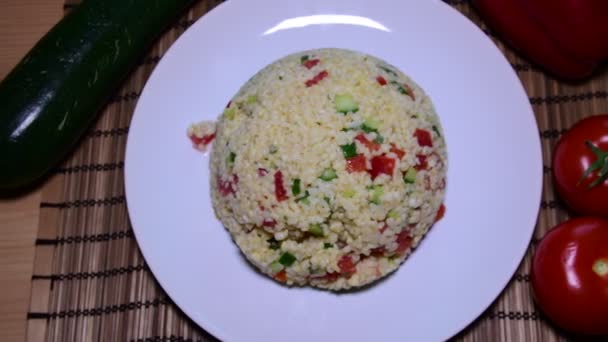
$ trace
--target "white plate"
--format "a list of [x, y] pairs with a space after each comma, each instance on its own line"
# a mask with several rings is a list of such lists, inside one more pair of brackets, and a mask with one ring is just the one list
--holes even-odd
[[[184, 312], [214, 336], [229, 341], [366, 341], [440, 341], [457, 333], [482, 313], [501, 292], [522, 259], [533, 231], [539, 207], [542, 174], [541, 151], [536, 123], [524, 90], [504, 56], [476, 26], [446, 4], [427, 0], [339, 1], [231, 0], [219, 6], [192, 26], [166, 54], [150, 78], [137, 105], [128, 140], [126, 167], [126, 191], [131, 221], [143, 255], [162, 287]], [[209, 193], [208, 158], [192, 149], [184, 133], [191, 122], [215, 118], [243, 82], [268, 63], [295, 51], [321, 47], [342, 47], [373, 54], [399, 67], [426, 90], [433, 100], [445, 129], [449, 161], [446, 216], [428, 235], [418, 250], [393, 276], [363, 291], [340, 295], [312, 289], [287, 288], [257, 274], [246, 262], [212, 212]]]

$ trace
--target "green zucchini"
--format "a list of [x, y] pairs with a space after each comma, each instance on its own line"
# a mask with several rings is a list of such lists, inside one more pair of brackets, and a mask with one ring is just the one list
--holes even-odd
[[70, 152], [86, 130], [93, 122], [103, 105], [120, 85], [134, 65], [151, 44], [178, 15], [196, 0], [85, 0], [46, 34], [0, 84], [0, 189], [13, 189], [29, 185], [42, 178]]

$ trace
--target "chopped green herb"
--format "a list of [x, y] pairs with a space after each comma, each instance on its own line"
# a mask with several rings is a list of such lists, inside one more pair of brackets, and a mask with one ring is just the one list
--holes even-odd
[[390, 83], [396, 86], [398, 91], [402, 94], [405, 95], [409, 95], [409, 93], [401, 84], [394, 80], [390, 82]]
[[256, 103], [258, 100], [257, 95], [249, 95], [247, 98], [247, 103], [250, 104]]
[[325, 181], [330, 181], [337, 178], [336, 171], [332, 168], [326, 168], [324, 170], [319, 178]]
[[418, 117], [418, 115], [411, 115], [411, 118], [417, 119]]
[[328, 249], [333, 247], [333, 244], [329, 243], [324, 243], [324, 249]]
[[345, 94], [339, 94], [341, 95], [336, 95], [334, 99], [334, 104], [337, 111], [341, 113], [345, 114], [349, 112], [353, 112], [354, 113], [358, 111], [359, 107], [357, 103], [356, 103], [351, 95]]
[[343, 154], [345, 158], [350, 158], [356, 156], [357, 154], [356, 144], [355, 143], [351, 143], [351, 144], [342, 145], [340, 146], [342, 150]]
[[393, 70], [387, 67], [382, 65], [378, 65], [379, 68], [384, 71], [397, 77], [398, 77], [398, 74]]
[[328, 197], [323, 197], [323, 199], [329, 206], [330, 204], [330, 198]]
[[278, 242], [274, 237], [267, 240], [267, 241], [271, 250], [278, 250], [280, 247], [280, 242]]
[[297, 260], [295, 256], [288, 252], [284, 252], [280, 257], [278, 260], [279, 263], [284, 266], [288, 267], [292, 265]]
[[226, 159], [226, 162], [229, 167], [232, 167], [236, 158], [236, 154], [234, 152], [230, 152]]
[[437, 126], [433, 125], [432, 128], [432, 130], [436, 133], [438, 137], [441, 137], [441, 135]]
[[299, 179], [294, 179], [293, 182], [291, 189], [292, 189], [292, 194], [295, 196], [299, 195], [301, 193], [301, 189], [300, 184], [301, 186], [301, 180]]
[[307, 55], [303, 55], [300, 59], [301, 64], [302, 64], [309, 60], [310, 57]]
[[387, 213], [387, 217], [390, 218], [394, 219], [398, 219], [399, 217], [398, 212], [397, 214], [396, 210], [392, 209]]
[[236, 112], [235, 108], [226, 108], [223, 113], [225, 117], [229, 120], [233, 120], [235, 116]]
[[381, 203], [381, 198], [383, 194], [384, 196], [384, 191], [383, 186], [379, 185], [375, 185], [371, 187], [372, 193], [372, 197], [370, 201], [372, 203], [378, 205]]
[[278, 147], [276, 145], [272, 144], [269, 147], [269, 153], [272, 154], [276, 153], [278, 151]]
[[384, 142], [384, 137], [379, 134], [377, 134], [375, 139], [374, 140], [376, 143], [381, 144]]
[[407, 184], [411, 184], [415, 182], [416, 181], [417, 171], [415, 168], [409, 168], [405, 173], [403, 177], [404, 182]]
[[308, 232], [312, 235], [316, 237], [321, 237], [325, 234], [324, 233], [323, 229], [320, 224], [316, 223], [310, 225], [309, 228]]
[[297, 198], [296, 197], [295, 202], [301, 202], [305, 204], [310, 204], [310, 202], [308, 198], [310, 195], [308, 191], [305, 191], [304, 195], [299, 198]]
[[271, 270], [273, 273], [277, 273], [281, 271], [284, 268], [282, 264], [275, 260], [269, 266]]
[[283, 77], [281, 76], [278, 77], [279, 80], [283, 80]]

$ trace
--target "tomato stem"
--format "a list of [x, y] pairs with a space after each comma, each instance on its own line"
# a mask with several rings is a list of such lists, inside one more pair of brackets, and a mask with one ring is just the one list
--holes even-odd
[[591, 142], [587, 140], [585, 144], [593, 153], [597, 157], [596, 161], [587, 168], [579, 180], [577, 184], [578, 185], [594, 171], [599, 170], [598, 174], [596, 179], [586, 187], [586, 191], [587, 190], [596, 186], [608, 179], [608, 152], [601, 149], [595, 145]]
[[608, 260], [604, 259], [599, 259], [594, 262], [594, 263], [592, 267], [593, 271], [601, 277], [608, 275]]

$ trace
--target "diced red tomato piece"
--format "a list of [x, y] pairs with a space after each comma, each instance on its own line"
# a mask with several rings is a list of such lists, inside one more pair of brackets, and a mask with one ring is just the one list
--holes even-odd
[[271, 218], [265, 218], [262, 223], [262, 226], [267, 227], [271, 227], [269, 228], [275, 227], [277, 223], [276, 220], [275, 220]]
[[362, 154], [357, 154], [356, 156], [346, 159], [346, 164], [347, 162], [346, 168], [349, 173], [358, 172], [362, 172], [366, 171], [366, 159], [364, 155]]
[[283, 181], [283, 177], [282, 172], [279, 170], [275, 172], [274, 176], [275, 190], [275, 194], [277, 201], [281, 202], [282, 201], [286, 200], [288, 198], [286, 189], [285, 188]]
[[366, 136], [362, 133], [359, 133], [355, 138], [355, 140], [359, 141], [371, 151], [376, 151], [380, 149], [381, 145], [373, 141], [368, 140]]
[[198, 146], [202, 144], [203, 145], [207, 145], [212, 142], [215, 137], [215, 133], [211, 133], [213, 134], [205, 135], [200, 138], [194, 135], [190, 137], [191, 140], [194, 145]]
[[427, 175], [425, 175], [424, 180], [425, 190], [429, 191], [432, 190], [430, 177], [427, 173]]
[[379, 246], [381, 247], [378, 247], [371, 249], [370, 254], [372, 256], [379, 257], [384, 256], [385, 251], [385, 247], [383, 246]]
[[263, 177], [267, 175], [268, 174], [268, 170], [264, 168], [258, 168], [258, 176]]
[[395, 166], [395, 159], [383, 155], [379, 156], [376, 156], [371, 159], [371, 169], [369, 172], [371, 177], [373, 181], [379, 174], [384, 174], [388, 175], [392, 177]]
[[287, 277], [286, 272], [285, 270], [281, 270], [281, 271], [277, 273], [274, 277], [276, 280], [285, 283], [287, 281]]
[[382, 86], [386, 85], [387, 83], [386, 79], [385, 78], [381, 76], [377, 76], [376, 80], [377, 80], [378, 83]]
[[387, 231], [385, 230], [388, 229], [388, 226], [385, 222], [384, 224], [380, 229], [379, 231], [381, 234], [385, 232], [383, 231]]
[[398, 245], [396, 252], [397, 254], [401, 254], [403, 253], [410, 247], [413, 240], [408, 231], [404, 230], [398, 234], [396, 241]]
[[403, 87], [406, 91], [408, 96], [414, 101], [416, 100], [416, 98], [413, 89], [408, 85], [404, 83], [405, 84], [402, 84]]
[[351, 275], [356, 272], [356, 265], [353, 261], [351, 256], [349, 255], [343, 255], [338, 262], [338, 266], [340, 269], [341, 273], [347, 275]]
[[392, 152], [396, 154], [400, 160], [405, 156], [406, 152], [400, 149], [393, 143], [391, 143], [390, 153], [391, 152]]
[[329, 73], [325, 70], [324, 70], [320, 72], [315, 76], [311, 79], [306, 81], [305, 83], [306, 87], [310, 87], [317, 84], [318, 83], [323, 79], [329, 75]]
[[425, 170], [428, 168], [427, 157], [427, 156], [418, 154], [420, 155], [416, 155], [416, 156], [418, 160], [418, 164], [414, 166], [415, 169], [419, 171], [421, 170]]
[[[236, 176], [237, 175], [233, 175], [233, 180], [222, 180], [221, 177], [217, 176], [217, 183], [219, 190], [220, 194], [223, 196], [227, 196], [230, 194], [235, 195], [236, 191], [235, 186], [235, 184], [233, 184], [234, 176]], [[237, 179], [237, 184], [238, 182], [238, 176]]]
[[446, 209], [445, 205], [442, 203], [438, 210], [438, 211], [435, 218], [435, 222], [439, 221], [440, 220], [444, 217]]
[[340, 275], [341, 274], [336, 272], [332, 272], [321, 276], [311, 276], [312, 279], [318, 279], [323, 280], [327, 282], [332, 282], [336, 280]]
[[416, 129], [415, 134], [414, 132], [414, 137], [416, 137], [419, 145], [420, 146], [425, 147], [423, 146], [433, 147], [432, 138], [431, 134], [428, 130], [420, 129]]
[[311, 69], [319, 63], [321, 61], [318, 59], [311, 59], [307, 60], [303, 63], [302, 63], [307, 69]]

